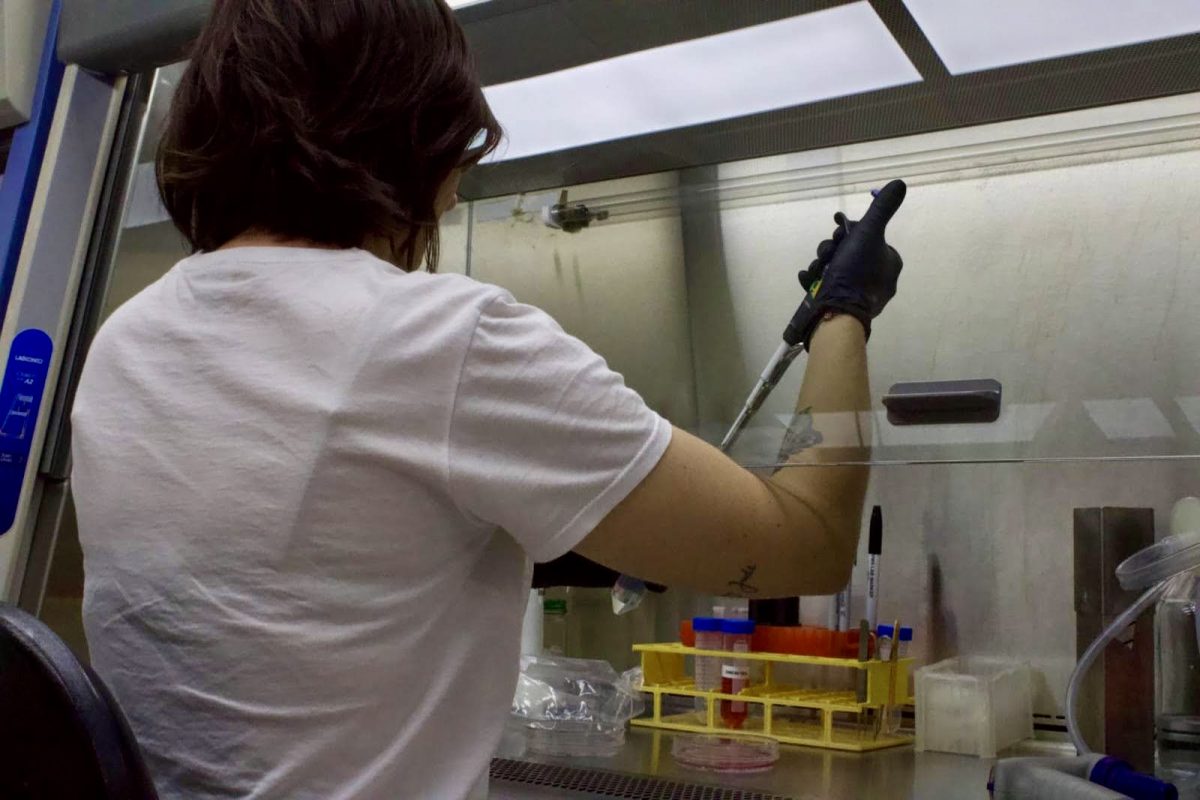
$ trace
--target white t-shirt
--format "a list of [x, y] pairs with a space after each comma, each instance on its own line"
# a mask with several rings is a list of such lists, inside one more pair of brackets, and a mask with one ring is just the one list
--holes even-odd
[[671, 428], [595, 354], [544, 314], [498, 289], [460, 276], [402, 272], [362, 251], [248, 247], [189, 257], [117, 311], [94, 339], [75, 402], [73, 486], [86, 571], [84, 618], [93, 664], [128, 714], [164, 800], [219, 798], [338, 799], [463, 798], [486, 769], [513, 695], [531, 559], [548, 561], [569, 551], [652, 470], [669, 442]]

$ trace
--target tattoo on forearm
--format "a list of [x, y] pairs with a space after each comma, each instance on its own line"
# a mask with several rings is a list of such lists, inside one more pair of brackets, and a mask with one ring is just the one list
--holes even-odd
[[736, 594], [743, 596], [747, 596], [757, 594], [759, 590], [755, 585], [750, 582], [757, 570], [757, 565], [750, 564], [742, 567], [742, 573], [739, 579], [729, 581], [727, 585], [736, 590]]
[[821, 444], [823, 440], [822, 434], [814, 429], [812, 409], [809, 407], [795, 413], [782, 441], [778, 457], [778, 462], [783, 463], [787, 461], [798, 452]]

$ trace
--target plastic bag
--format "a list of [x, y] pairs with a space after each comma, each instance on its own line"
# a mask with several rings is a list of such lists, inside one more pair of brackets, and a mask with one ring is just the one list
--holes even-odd
[[641, 670], [636, 668], [619, 675], [607, 661], [545, 656], [524, 656], [512, 706], [512, 718], [527, 729], [529, 749], [538, 752], [563, 756], [614, 755], [623, 743], [626, 723], [644, 711], [644, 702], [640, 694]]
[[613, 613], [619, 616], [630, 612], [639, 607], [647, 591], [647, 586], [642, 580], [626, 575], [621, 575], [612, 587], [611, 594]]
[[644, 711], [644, 702], [639, 691], [641, 684], [641, 671], [638, 667], [619, 675], [608, 661], [548, 656], [522, 656], [521, 668], [512, 708], [513, 715], [528, 721], [553, 725], [563, 722], [621, 726]]

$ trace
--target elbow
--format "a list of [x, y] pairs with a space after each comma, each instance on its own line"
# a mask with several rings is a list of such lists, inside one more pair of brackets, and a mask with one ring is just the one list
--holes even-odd
[[851, 582], [854, 565], [853, 558], [847, 558], [840, 561], [837, 565], [831, 572], [831, 584], [826, 593], [836, 593], [846, 587]]
[[823, 557], [814, 559], [810, 557], [808, 561], [816, 568], [810, 573], [806, 593], [814, 595], [827, 595], [839, 592], [850, 582], [855, 564], [858, 540], [856, 528], [843, 530], [843, 525], [827, 525]]
[[852, 558], [844, 561], [839, 559], [837, 563], [812, 576], [812, 580], [808, 582], [804, 594], [815, 595], [830, 595], [838, 592], [845, 588], [851, 579], [853, 568]]
[[852, 523], [832, 526], [829, 532], [830, 549], [832, 553], [832, 563], [830, 572], [838, 587], [835, 591], [839, 590], [848, 584], [851, 579], [857, 558], [859, 539], [859, 533], [857, 521]]

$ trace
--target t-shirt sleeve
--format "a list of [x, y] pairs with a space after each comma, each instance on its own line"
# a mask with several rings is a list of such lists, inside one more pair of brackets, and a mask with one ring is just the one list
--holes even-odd
[[567, 333], [543, 311], [515, 301], [505, 293], [484, 304], [463, 362], [451, 420], [449, 440], [449, 489], [462, 512], [507, 530], [535, 561], [549, 561], [570, 551], [653, 469], [669, 444], [672, 426], [650, 408], [599, 355]]

